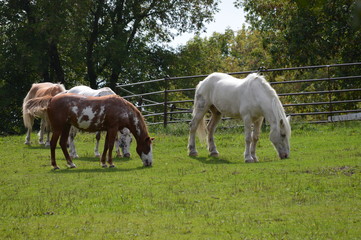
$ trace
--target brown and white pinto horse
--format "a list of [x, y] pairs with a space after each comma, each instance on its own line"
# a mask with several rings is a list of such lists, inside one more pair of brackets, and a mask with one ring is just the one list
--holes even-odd
[[[27, 106], [26, 103], [28, 100], [40, 97], [49, 96], [54, 96], [59, 93], [65, 91], [64, 85], [60, 84], [56, 84], [48, 82], [43, 82], [45, 83], [34, 83], [26, 96], [23, 101], [23, 118], [24, 124], [27, 129], [27, 135], [25, 139], [25, 144], [29, 145], [31, 144], [30, 140], [30, 136], [34, 122], [34, 116], [28, 112]], [[39, 118], [41, 118], [41, 126], [38, 136], [39, 134], [39, 143], [42, 144], [49, 145], [49, 138], [50, 132], [48, 128], [47, 130], [47, 140], [45, 144], [43, 141], [43, 137], [46, 126], [47, 125], [44, 119], [44, 118], [45, 117], [40, 115]]]
[[[143, 116], [135, 106], [121, 97], [116, 95], [110, 95], [99, 97], [88, 97], [69, 93], [65, 93], [52, 97], [35, 99], [29, 103], [30, 107], [41, 105], [45, 107], [41, 111], [46, 110], [48, 119], [53, 133], [50, 143], [51, 153], [51, 163], [55, 170], [60, 168], [56, 165], [55, 154], [55, 149], [60, 136], [60, 145], [69, 167], [74, 168], [76, 167], [72, 161], [67, 149], [67, 142], [70, 129], [72, 125], [84, 131], [92, 132], [99, 131], [107, 131], [104, 147], [104, 150], [100, 159], [102, 167], [107, 167], [106, 158], [108, 152], [108, 162], [110, 167], [114, 167], [112, 159], [112, 152], [117, 132], [125, 127], [129, 129], [136, 139], [137, 145], [136, 150], [143, 162], [143, 166], [151, 166], [153, 161], [152, 152], [152, 144], [153, 138], [150, 138]], [[39, 107], [34, 107], [33, 111], [39, 111]]]

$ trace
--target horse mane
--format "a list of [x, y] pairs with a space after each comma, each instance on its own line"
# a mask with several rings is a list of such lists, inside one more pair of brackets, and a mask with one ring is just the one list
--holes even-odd
[[253, 73], [249, 75], [248, 74], [247, 79], [250, 81], [257, 81], [259, 85], [260, 86], [261, 86], [266, 93], [272, 100], [272, 109], [277, 121], [281, 120], [281, 119], [286, 123], [288, 122], [287, 119], [283, 106], [275, 90], [265, 78], [265, 77], [257, 73]]

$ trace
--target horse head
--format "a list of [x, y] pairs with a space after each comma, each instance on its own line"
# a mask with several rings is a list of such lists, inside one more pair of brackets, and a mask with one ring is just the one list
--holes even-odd
[[290, 120], [290, 116], [285, 119], [281, 118], [278, 122], [276, 127], [271, 127], [270, 138], [270, 139], [278, 153], [279, 157], [282, 159], [288, 158], [290, 154], [290, 139], [291, 135]]
[[142, 160], [144, 166], [152, 166], [153, 157], [152, 154], [152, 142], [154, 139], [155, 138], [146, 137], [145, 139], [138, 142], [136, 150], [138, 154]]

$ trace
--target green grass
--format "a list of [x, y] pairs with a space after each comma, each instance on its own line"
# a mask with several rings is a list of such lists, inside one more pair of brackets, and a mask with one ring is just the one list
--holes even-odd
[[[156, 137], [154, 145], [154, 167], [144, 168], [140, 159], [135, 152], [135, 144], [132, 145], [132, 156], [129, 160], [115, 159], [116, 169], [101, 169], [99, 160], [93, 157], [94, 136], [89, 134], [78, 134], [76, 143], [80, 159], [74, 159], [77, 169], [67, 169], [60, 149], [56, 150], [58, 164], [62, 169], [54, 171], [50, 168], [50, 150], [35, 144], [31, 147], [23, 145], [24, 136], [0, 137], [0, 239], [361, 239], [361, 124], [356, 122], [346, 124], [328, 125], [301, 125], [295, 127], [291, 141], [291, 159], [279, 160], [268, 138], [268, 131], [262, 134], [257, 151], [260, 163], [245, 164], [243, 158], [244, 144], [242, 130], [236, 129], [218, 131], [215, 138], [221, 158], [210, 158], [205, 148], [198, 145], [199, 158], [187, 157], [187, 130], [185, 126], [172, 126], [168, 129], [151, 128], [152, 136]], [[36, 143], [36, 136], [34, 132], [31, 139]]]

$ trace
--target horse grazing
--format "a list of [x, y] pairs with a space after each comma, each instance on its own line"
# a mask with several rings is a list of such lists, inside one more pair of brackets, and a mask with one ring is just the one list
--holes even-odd
[[[244, 122], [245, 136], [245, 150], [244, 154], [245, 162], [258, 162], [256, 154], [256, 147], [260, 132], [262, 122], [264, 118], [270, 123], [270, 139], [278, 153], [281, 160], [290, 156], [290, 144], [289, 142], [291, 134], [290, 119], [286, 116], [282, 105], [275, 91], [265, 79], [260, 75], [254, 73], [249, 75], [244, 79], [238, 79], [223, 73], [213, 73], [198, 84], [196, 88], [194, 104], [193, 117], [190, 126], [190, 131], [188, 147], [190, 156], [197, 156], [197, 152], [195, 144], [195, 134], [198, 128], [205, 137], [208, 131], [208, 149], [211, 156], [219, 156], [214, 141], [214, 134], [217, 123], [220, 121], [222, 115], [225, 115], [236, 118], [242, 118]], [[203, 118], [209, 109], [211, 112], [211, 118], [206, 129]]]
[[60, 136], [60, 145], [69, 167], [74, 168], [76, 167], [72, 161], [67, 149], [67, 143], [71, 126], [74, 126], [81, 130], [90, 132], [103, 131], [107, 132], [104, 146], [104, 150], [100, 159], [102, 167], [107, 167], [106, 160], [108, 151], [108, 162], [110, 167], [114, 167], [112, 159], [112, 150], [114, 146], [114, 142], [118, 131], [126, 127], [135, 137], [137, 144], [136, 150], [143, 162], [143, 166], [151, 166], [153, 161], [152, 152], [152, 142], [154, 138], [150, 138], [147, 129], [145, 122], [143, 117], [137, 108], [129, 102], [117, 95], [110, 95], [99, 97], [88, 97], [76, 94], [66, 93], [51, 97], [41, 98], [30, 100], [28, 103], [30, 111], [35, 115], [39, 112], [45, 111], [53, 133], [50, 143], [51, 155], [51, 163], [54, 169], [59, 169], [56, 163], [55, 156], [55, 149]]
[[[119, 148], [121, 148], [124, 157], [130, 157], [130, 145], [132, 141], [132, 137], [130, 133], [129, 129], [125, 128], [118, 132], [121, 137], [116, 137], [115, 145], [117, 156], [122, 156]], [[76, 86], [66, 91], [68, 93], [74, 93], [86, 96], [90, 96], [97, 97], [109, 95], [117, 95], [111, 88], [105, 87], [95, 90], [87, 86], [80, 85], [82, 86]], [[74, 139], [77, 133], [77, 129], [73, 126], [70, 131], [69, 141], [70, 155], [73, 159], [74, 158], [78, 157], [75, 147], [74, 143]], [[101, 135], [100, 130], [96, 134], [96, 143], [94, 153], [96, 157], [100, 157], [99, 148], [99, 143]]]
[[[23, 115], [23, 120], [24, 124], [27, 129], [27, 134], [25, 140], [25, 144], [29, 145], [31, 144], [30, 139], [33, 123], [34, 125], [34, 115], [30, 114], [28, 111], [26, 103], [28, 100], [40, 97], [49, 96], [54, 96], [57, 94], [65, 91], [65, 87], [61, 84], [56, 84], [48, 82], [38, 83], [33, 84], [23, 101], [23, 105], [22, 109]], [[44, 116], [40, 115], [41, 121], [39, 134], [39, 143], [41, 144], [50, 145], [49, 141], [50, 137], [50, 132], [47, 128], [47, 140], [45, 144], [43, 141], [43, 137], [46, 126], [46, 121], [44, 120]]]

